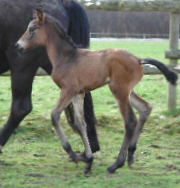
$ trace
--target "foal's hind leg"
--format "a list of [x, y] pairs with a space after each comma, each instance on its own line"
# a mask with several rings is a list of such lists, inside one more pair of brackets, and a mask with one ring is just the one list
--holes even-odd
[[82, 138], [84, 144], [85, 150], [85, 151], [80, 157], [79, 155], [79, 160], [85, 161], [87, 165], [86, 166], [84, 172], [85, 174], [89, 172], [90, 172], [93, 160], [93, 156], [92, 154], [91, 147], [90, 147], [87, 135], [87, 131], [86, 130], [87, 126], [84, 117], [84, 94], [80, 94], [73, 97], [73, 98], [72, 102], [74, 107], [75, 117], [74, 115], [75, 121], [75, 125], [76, 123], [79, 132]]
[[130, 104], [129, 99], [129, 91], [128, 89], [124, 87], [118, 88], [110, 85], [110, 88], [117, 100], [122, 114], [125, 126], [125, 133], [122, 145], [117, 159], [114, 164], [107, 169], [109, 173], [114, 173], [116, 169], [123, 166], [125, 162], [128, 150], [129, 145], [135, 130], [136, 124], [137, 123], [136, 118]]
[[133, 92], [132, 92], [130, 97], [130, 101], [133, 107], [138, 111], [139, 115], [138, 123], [131, 141], [130, 145], [128, 149], [128, 164], [129, 166], [133, 163], [134, 159], [134, 157], [133, 156], [136, 149], [136, 146], [138, 138], [148, 117], [152, 109], [152, 106], [147, 102], [138, 96]]
[[53, 125], [54, 126], [61, 141], [62, 145], [64, 149], [69, 155], [71, 159], [75, 162], [77, 162], [77, 157], [75, 153], [73, 151], [67, 139], [66, 138], [65, 134], [62, 128], [61, 128], [59, 120], [60, 120], [60, 116], [62, 112], [69, 104], [70, 103], [73, 96], [74, 95], [70, 93], [72, 92], [67, 90], [62, 89], [61, 92], [60, 98], [56, 106], [52, 112], [51, 115], [51, 117]]

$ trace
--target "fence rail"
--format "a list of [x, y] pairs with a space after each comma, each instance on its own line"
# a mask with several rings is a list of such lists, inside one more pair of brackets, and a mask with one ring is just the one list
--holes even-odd
[[165, 33], [161, 34], [154, 34], [138, 33], [103, 33], [95, 32], [91, 32], [90, 35], [91, 38], [132, 38], [143, 39], [156, 38], [167, 39], [169, 38], [169, 34]]

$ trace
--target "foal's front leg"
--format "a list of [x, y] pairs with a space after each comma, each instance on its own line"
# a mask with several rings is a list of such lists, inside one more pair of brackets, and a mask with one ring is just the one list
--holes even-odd
[[60, 98], [57, 103], [56, 107], [54, 109], [51, 114], [51, 117], [53, 125], [54, 126], [61, 141], [62, 145], [62, 146], [64, 149], [69, 155], [72, 160], [72, 161], [77, 162], [77, 157], [75, 153], [73, 151], [71, 147], [71, 146], [66, 138], [65, 134], [61, 126], [60, 125], [60, 116], [62, 112], [69, 104], [70, 103], [73, 96], [72, 92], [64, 89], [62, 89], [61, 92]]
[[79, 132], [82, 138], [84, 144], [85, 150], [85, 151], [80, 157], [79, 155], [79, 160], [86, 162], [86, 166], [84, 170], [85, 175], [91, 171], [92, 161], [93, 163], [93, 157], [90, 145], [88, 140], [87, 133], [86, 129], [87, 127], [84, 117], [84, 94], [80, 94], [73, 97], [72, 102], [74, 107], [75, 121], [76, 124]]

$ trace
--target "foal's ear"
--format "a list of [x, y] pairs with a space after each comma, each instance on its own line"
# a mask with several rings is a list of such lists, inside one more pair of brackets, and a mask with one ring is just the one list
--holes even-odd
[[36, 20], [37, 18], [37, 21], [42, 23], [43, 21], [44, 23], [44, 15], [42, 11], [38, 9], [36, 9], [33, 14], [33, 16]]

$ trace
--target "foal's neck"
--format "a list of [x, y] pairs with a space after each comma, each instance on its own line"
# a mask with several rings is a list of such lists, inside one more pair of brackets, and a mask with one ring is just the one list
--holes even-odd
[[56, 66], [58, 66], [72, 62], [72, 61], [75, 56], [77, 52], [77, 49], [75, 48], [61, 36], [57, 30], [52, 27], [47, 27], [49, 28], [47, 32], [48, 32], [47, 34], [48, 38], [46, 46], [47, 51], [48, 55], [53, 67]]

